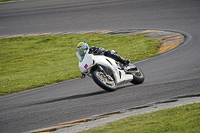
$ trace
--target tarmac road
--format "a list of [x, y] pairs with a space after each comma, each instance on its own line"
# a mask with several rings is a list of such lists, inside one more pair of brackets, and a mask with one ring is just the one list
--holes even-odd
[[18, 133], [54, 125], [60, 123], [89, 117], [95, 115], [145, 104], [173, 97], [178, 95], [196, 92], [200, 90], [200, 15], [200, 0], [169, 0], [165, 1], [155, 0], [100, 0], [66, 0], [27, 0], [23, 1], [0, 4], [0, 36], [6, 36], [10, 35], [59, 32], [75, 32], [82, 31], [122, 29], [168, 29], [182, 32], [186, 37], [186, 42], [179, 48], [171, 52], [135, 64], [145, 72], [146, 79], [143, 84], [136, 86], [129, 84], [120, 87], [117, 91], [109, 93], [98, 87], [90, 78], [80, 79], [76, 79], [27, 91], [0, 97], [0, 133]]

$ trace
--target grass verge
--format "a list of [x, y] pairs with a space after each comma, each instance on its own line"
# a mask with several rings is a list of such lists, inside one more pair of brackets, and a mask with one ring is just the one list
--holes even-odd
[[76, 57], [75, 52], [76, 52], [75, 48], [78, 43], [82, 41], [87, 42], [90, 46], [94, 46], [103, 47], [109, 50], [115, 49], [114, 50], [118, 51], [118, 54], [125, 58], [130, 58], [132, 63], [133, 62], [141, 60], [157, 55], [158, 47], [162, 44], [156, 40], [143, 37], [136, 35], [130, 36], [120, 35], [98, 34], [71, 34], [69, 35], [54, 35], [44, 36], [24, 37], [2, 38], [0, 40], [0, 47], [1, 45], [0, 54], [0, 95], [4, 95], [38, 87], [42, 86], [79, 77], [81, 76], [80, 72], [78, 68], [78, 60]]
[[179, 107], [163, 110], [158, 111], [151, 113], [139, 115], [137, 115], [125, 118], [118, 121], [107, 124], [103, 126], [99, 127], [89, 130], [81, 132], [79, 133], [135, 133], [133, 132], [142, 133], [160, 133], [165, 132], [172, 133], [170, 132], [183, 133], [196, 133], [200, 131], [200, 103], [194, 103], [196, 104], [187, 105]]
[[15, 1], [19, 1], [17, 0], [0, 0], [0, 2], [4, 2]]

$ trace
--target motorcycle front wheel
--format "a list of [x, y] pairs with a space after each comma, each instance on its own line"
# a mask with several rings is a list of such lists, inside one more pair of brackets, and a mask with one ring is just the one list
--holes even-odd
[[98, 69], [95, 70], [90, 73], [92, 74], [92, 78], [96, 84], [105, 90], [111, 92], [116, 90], [116, 84], [113, 78], [109, 75], [107, 75], [107, 78], [105, 74]]

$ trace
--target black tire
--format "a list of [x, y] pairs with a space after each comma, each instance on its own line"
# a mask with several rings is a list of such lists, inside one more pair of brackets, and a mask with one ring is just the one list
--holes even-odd
[[130, 82], [136, 85], [141, 84], [144, 82], [145, 77], [143, 72], [137, 67], [137, 69], [135, 73], [133, 73], [133, 80]]
[[99, 69], [97, 69], [91, 72], [92, 76], [92, 78], [96, 84], [105, 90], [111, 92], [116, 90], [116, 84], [113, 78], [110, 76], [113, 80], [113, 81], [108, 80], [113, 83], [111, 84], [113, 85], [106, 84], [105, 82], [105, 78], [106, 78], [104, 74], [102, 72], [101, 73]]

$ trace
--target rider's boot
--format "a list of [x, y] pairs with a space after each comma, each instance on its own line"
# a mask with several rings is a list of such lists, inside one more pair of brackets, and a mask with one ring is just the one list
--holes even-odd
[[127, 65], [130, 63], [130, 59], [124, 59], [124, 58], [120, 56], [117, 58], [117, 62], [118, 61], [126, 66]]

